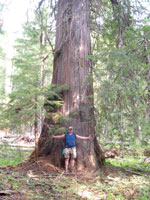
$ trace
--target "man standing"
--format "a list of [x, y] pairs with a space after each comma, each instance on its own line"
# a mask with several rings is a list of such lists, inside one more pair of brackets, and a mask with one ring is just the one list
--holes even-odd
[[71, 171], [73, 171], [76, 157], [77, 157], [76, 148], [76, 138], [81, 139], [91, 139], [90, 135], [89, 137], [78, 136], [80, 135], [74, 133], [73, 131], [73, 127], [71, 125], [68, 129], [67, 133], [62, 135], [52, 136], [52, 138], [61, 139], [61, 138], [65, 138], [65, 148], [64, 152], [65, 162], [65, 171], [68, 172], [69, 160], [71, 157]]

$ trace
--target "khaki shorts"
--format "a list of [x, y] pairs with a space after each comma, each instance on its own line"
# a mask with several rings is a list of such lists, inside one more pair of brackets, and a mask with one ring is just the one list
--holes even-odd
[[76, 148], [77, 147], [74, 147], [70, 148], [65, 148], [64, 155], [65, 158], [70, 158], [70, 157], [75, 159], [77, 157]]

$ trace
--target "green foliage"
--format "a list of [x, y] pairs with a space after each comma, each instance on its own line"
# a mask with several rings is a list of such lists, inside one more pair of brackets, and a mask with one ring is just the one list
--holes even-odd
[[148, 186], [146, 186], [142, 189], [141, 194], [142, 192], [142, 196], [137, 199], [139, 200], [149, 200], [149, 196], [150, 190]]
[[41, 111], [44, 112], [43, 108], [45, 101], [45, 97], [49, 92], [50, 87], [51, 69], [52, 60], [50, 58], [51, 52], [50, 46], [46, 43], [45, 44], [40, 41], [41, 34], [41, 25], [36, 21], [33, 22], [29, 22], [24, 25], [24, 33], [23, 38], [17, 39], [15, 47], [16, 49], [16, 55], [13, 60], [14, 69], [15, 71], [12, 76], [12, 80], [13, 90], [9, 96], [9, 100], [8, 104], [3, 107], [0, 118], [1, 123], [0, 124], [1, 128], [7, 127], [9, 126], [12, 130], [17, 126], [24, 124], [26, 125], [26, 127], [32, 126], [35, 121], [36, 116], [38, 116]]
[[62, 116], [58, 116], [56, 112], [63, 102], [62, 97], [63, 93], [69, 90], [69, 88], [66, 84], [59, 87], [50, 84], [51, 80], [53, 60], [54, 48], [53, 49], [55, 31], [53, 22], [55, 15], [50, 3], [44, 3], [35, 13], [33, 21], [29, 21], [24, 24], [23, 28], [24, 32], [22, 37], [17, 39], [14, 47], [16, 51], [16, 55], [13, 59], [13, 73], [11, 78], [12, 82], [12, 91], [9, 96], [9, 102], [1, 105], [0, 110], [0, 129], [9, 128], [13, 130], [20, 130], [17, 128], [24, 125], [25, 129], [31, 128], [37, 123], [39, 128], [42, 119], [46, 116], [55, 120], [61, 122], [66, 119]]
[[[100, 20], [101, 24], [104, 28], [98, 36], [98, 33], [93, 33], [93, 35], [97, 40], [93, 39], [94, 43], [93, 56], [89, 57], [93, 60], [94, 66], [94, 80], [95, 112], [97, 123], [97, 132], [101, 133], [101, 138], [123, 140], [134, 139], [137, 135], [141, 135], [141, 140], [145, 140], [149, 139], [149, 132], [150, 126], [148, 122], [149, 120], [149, 116], [148, 109], [150, 108], [149, 99], [149, 80], [148, 76], [149, 72], [149, 67], [148, 58], [150, 50], [150, 26], [146, 24], [141, 19], [139, 27], [138, 22], [132, 12], [134, 6], [129, 8], [131, 12], [126, 13], [127, 9], [130, 5], [131, 1], [128, 1], [129, 4], [124, 5], [124, 2], [120, 2], [121, 7], [112, 10], [111, 6], [107, 4], [107, 10], [109, 10], [108, 14], [104, 10], [105, 21]], [[128, 20], [134, 22], [134, 23], [127, 25], [123, 20], [121, 13], [128, 14]], [[120, 47], [119, 41], [120, 37], [123, 43]], [[118, 20], [121, 20], [120, 24]], [[118, 18], [120, 14], [120, 19]]]

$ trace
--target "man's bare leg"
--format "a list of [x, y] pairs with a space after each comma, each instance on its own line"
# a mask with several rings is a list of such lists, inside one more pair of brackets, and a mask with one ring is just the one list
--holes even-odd
[[71, 161], [71, 170], [73, 173], [75, 163], [75, 159], [73, 158], [72, 157], [70, 163]]
[[68, 171], [69, 159], [70, 158], [65, 158], [65, 171], [67, 172]]

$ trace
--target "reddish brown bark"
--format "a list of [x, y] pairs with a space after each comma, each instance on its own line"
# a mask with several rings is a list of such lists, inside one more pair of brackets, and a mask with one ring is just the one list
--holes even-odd
[[[52, 119], [52, 114], [50, 114], [50, 118], [45, 119], [41, 135], [39, 141], [39, 156], [45, 154], [50, 156], [51, 162], [55, 164], [56, 166], [61, 167], [64, 165], [64, 160], [61, 154], [62, 149], [63, 145], [63, 141], [58, 139], [52, 140], [50, 136], [54, 134], [54, 132], [58, 127], [62, 126], [67, 128], [69, 126], [73, 126], [76, 133], [83, 136], [88, 136], [90, 135], [95, 139], [90, 142], [87, 140], [77, 140], [77, 161], [76, 159], [77, 168], [80, 169], [84, 167], [89, 168], [96, 168], [103, 163], [104, 158], [101, 149], [95, 136], [94, 104], [93, 103], [93, 89], [91, 63], [87, 56], [91, 54], [91, 49], [89, 17], [89, 0], [60, 0], [58, 4], [58, 12], [56, 28], [56, 39], [54, 59], [54, 65], [52, 83], [58, 87], [65, 84], [69, 86], [69, 91], [61, 93], [63, 98], [64, 104], [56, 111], [64, 116], [72, 118], [72, 120], [57, 121]], [[52, 129], [53, 126], [55, 129]]]

